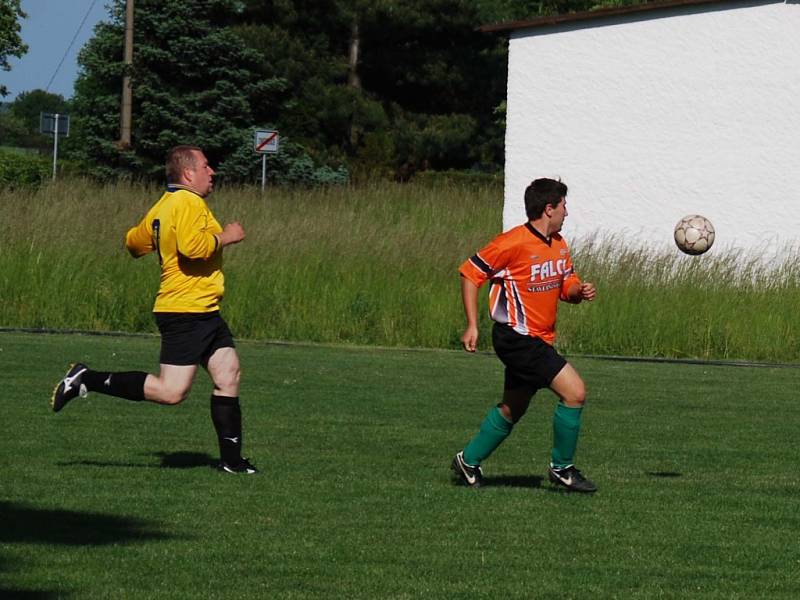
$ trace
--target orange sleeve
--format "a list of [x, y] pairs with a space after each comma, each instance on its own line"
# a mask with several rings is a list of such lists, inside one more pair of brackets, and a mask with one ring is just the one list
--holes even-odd
[[580, 277], [575, 273], [573, 263], [572, 265], [571, 257], [568, 252], [566, 257], [565, 276], [562, 282], [559, 298], [563, 301], [569, 301], [567, 294], [571, 286], [582, 283]]
[[507, 243], [506, 235], [500, 235], [462, 264], [459, 269], [461, 275], [480, 287], [507, 267], [511, 259], [513, 245]]

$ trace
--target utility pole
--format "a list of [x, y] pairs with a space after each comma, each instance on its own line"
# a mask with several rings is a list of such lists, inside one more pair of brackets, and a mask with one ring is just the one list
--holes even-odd
[[130, 72], [132, 66], [133, 50], [133, 32], [134, 10], [134, 0], [126, 0], [126, 17], [125, 34], [124, 57], [124, 68], [121, 113], [121, 121], [119, 147], [125, 150], [131, 146], [132, 90]]

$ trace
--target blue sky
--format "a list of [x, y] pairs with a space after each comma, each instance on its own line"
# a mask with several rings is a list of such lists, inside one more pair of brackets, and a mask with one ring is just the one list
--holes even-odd
[[[30, 49], [21, 59], [9, 58], [12, 70], [8, 72], [0, 70], [0, 79], [7, 88], [10, 94], [0, 101], [12, 101], [19, 93], [36, 89], [45, 89], [68, 98], [72, 96], [78, 68], [77, 61], [78, 52], [92, 36], [94, 27], [97, 22], [108, 18], [106, 7], [107, 0], [22, 0], [22, 9], [29, 16], [21, 22], [21, 37]], [[85, 16], [87, 21], [80, 26]], [[52, 83], [47, 87], [52, 77]]]

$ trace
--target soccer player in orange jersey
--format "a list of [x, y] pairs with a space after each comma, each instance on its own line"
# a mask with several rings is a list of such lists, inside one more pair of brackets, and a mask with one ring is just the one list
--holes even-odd
[[481, 464], [503, 442], [526, 411], [534, 394], [541, 388], [550, 388], [559, 398], [553, 418], [554, 439], [548, 475], [551, 482], [577, 492], [594, 492], [598, 488], [573, 465], [586, 393], [584, 382], [574, 368], [553, 348], [558, 301], [574, 303], [594, 300], [596, 293], [594, 285], [581, 280], [574, 271], [567, 245], [559, 233], [567, 213], [566, 203], [567, 185], [551, 179], [537, 179], [525, 190], [525, 205], [528, 222], [502, 233], [460, 266], [462, 296], [468, 326], [460, 339], [467, 352], [475, 352], [479, 333], [477, 310], [478, 289], [490, 280], [490, 313], [493, 320], [492, 340], [495, 351], [505, 366], [505, 381], [502, 402], [490, 410], [476, 435], [452, 460], [452, 468], [459, 479], [468, 486], [480, 487], [483, 482]]
[[219, 303], [223, 295], [222, 252], [225, 246], [241, 242], [245, 236], [242, 226], [236, 221], [221, 227], [204, 200], [212, 192], [214, 171], [200, 148], [192, 146], [177, 146], [169, 151], [166, 164], [168, 186], [166, 191], [138, 225], [129, 230], [126, 237], [126, 247], [134, 258], [155, 252], [161, 269], [161, 282], [153, 311], [161, 336], [160, 374], [156, 375], [138, 371], [124, 372], [95, 371], [81, 363], [73, 364], [54, 390], [51, 402], [54, 411], [58, 412], [70, 401], [89, 392], [96, 392], [135, 401], [145, 400], [166, 405], [174, 405], [183, 401], [189, 393], [198, 365], [202, 365], [208, 372], [214, 384], [211, 400], [211, 417], [217, 433], [221, 457], [219, 467], [223, 472], [251, 474], [257, 471], [249, 461], [241, 456], [242, 432], [239, 398], [240, 365], [231, 332], [219, 312]]

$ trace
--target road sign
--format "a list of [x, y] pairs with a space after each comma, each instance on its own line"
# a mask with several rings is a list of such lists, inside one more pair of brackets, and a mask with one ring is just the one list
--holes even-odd
[[52, 177], [55, 182], [57, 171], [58, 140], [59, 136], [69, 136], [69, 115], [56, 113], [48, 113], [42, 112], [40, 115], [40, 131], [44, 134], [53, 134], [54, 141], [53, 160], [53, 170]]
[[69, 115], [65, 114], [51, 113], [42, 112], [40, 115], [40, 132], [44, 134], [57, 134], [63, 137], [69, 135]]
[[254, 151], [261, 154], [274, 153], [278, 153], [279, 143], [279, 135], [278, 131], [272, 130], [255, 130], [254, 147]]

